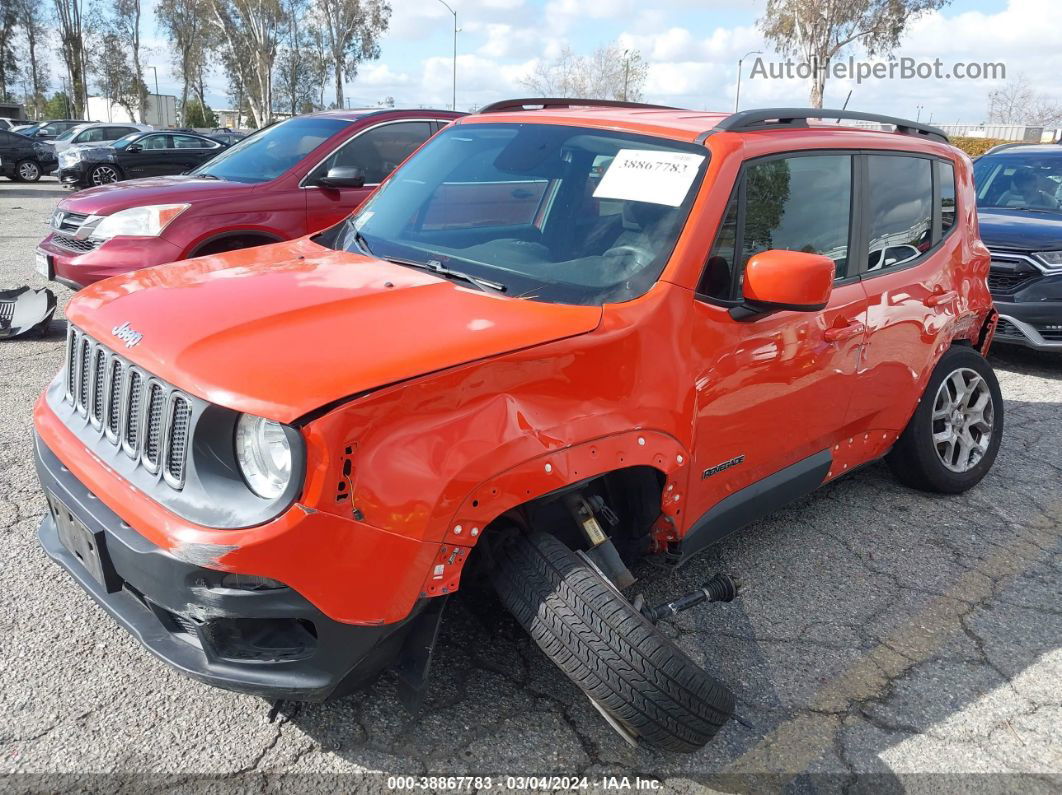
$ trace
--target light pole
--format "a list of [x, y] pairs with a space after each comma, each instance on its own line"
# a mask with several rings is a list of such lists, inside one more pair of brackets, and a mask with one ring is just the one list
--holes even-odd
[[742, 72], [742, 64], [744, 59], [754, 54], [762, 54], [762, 51], [749, 51], [738, 60], [738, 64], [737, 83], [734, 109], [735, 113], [738, 111], [739, 107]]
[[624, 60], [624, 77], [623, 100], [625, 103], [628, 97], [629, 77], [630, 58], [629, 57], [630, 49], [625, 49], [623, 54]]
[[[155, 103], [159, 110], [161, 111], [161, 105], [159, 97], [159, 92], [157, 72], [157, 68], [148, 64], [146, 68], [151, 68], [154, 74], [155, 92]], [[143, 109], [142, 118], [146, 121], [146, 108]], [[155, 114], [158, 115], [161, 123], [161, 112]], [[186, 110], [182, 108], [182, 115]]]
[[458, 31], [457, 12], [444, 0], [438, 0], [453, 16], [453, 67], [452, 90], [452, 110], [456, 110], [456, 71], [457, 49], [457, 37]]

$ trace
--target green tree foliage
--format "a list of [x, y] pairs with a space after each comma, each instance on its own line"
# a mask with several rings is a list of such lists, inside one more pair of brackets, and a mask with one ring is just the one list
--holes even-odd
[[209, 106], [202, 103], [197, 99], [191, 99], [185, 104], [182, 116], [182, 122], [183, 126], [194, 128], [214, 128], [218, 126], [217, 116]]

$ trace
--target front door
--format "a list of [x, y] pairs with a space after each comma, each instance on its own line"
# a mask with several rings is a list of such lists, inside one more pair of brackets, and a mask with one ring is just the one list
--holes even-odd
[[[435, 122], [425, 120], [389, 122], [360, 131], [312, 170], [302, 182], [306, 196], [307, 233], [311, 233], [333, 225], [347, 216], [361, 204], [378, 184], [435, 131]], [[361, 170], [365, 178], [365, 186], [358, 188], [337, 188], [320, 185], [317, 180], [335, 166], [355, 167]]]
[[126, 178], [148, 177], [171, 173], [172, 163], [174, 156], [172, 145], [172, 134], [158, 133], [145, 136], [131, 144], [139, 147], [138, 151], [130, 152], [128, 148], [119, 151], [118, 161]]
[[[696, 547], [710, 542], [819, 484], [830, 470], [833, 446], [848, 433], [851, 398], [864, 339], [867, 301], [857, 275], [848, 273], [854, 164], [851, 154], [809, 154], [764, 158], [746, 162], [708, 260], [695, 305], [691, 344], [695, 365], [696, 416], [688, 512], [692, 524], [728, 499], [728, 518], [699, 530]], [[780, 311], [750, 319], [735, 319], [728, 309], [740, 301], [744, 265], [753, 254], [772, 248], [821, 253], [836, 261], [837, 276], [829, 303], [822, 311]]]

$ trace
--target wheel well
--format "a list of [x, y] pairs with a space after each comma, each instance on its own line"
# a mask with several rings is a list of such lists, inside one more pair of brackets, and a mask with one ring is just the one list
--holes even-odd
[[240, 232], [236, 233], [228, 233], [222, 236], [211, 239], [201, 244], [187, 256], [195, 257], [280, 242], [278, 238], [264, 233], [256, 232]]
[[[568, 503], [570, 496], [574, 495], [606, 508], [594, 512], [602, 529], [611, 540], [626, 564], [631, 565], [648, 551], [651, 545], [651, 528], [661, 512], [661, 498], [666, 477], [664, 473], [650, 466], [636, 466], [611, 471], [540, 496], [506, 512], [487, 526], [485, 535], [491, 537], [491, 529], [516, 527], [525, 530], [535, 529], [554, 535], [574, 550], [587, 548], [589, 544], [583, 531], [573, 515]], [[610, 521], [609, 510], [615, 521]]]

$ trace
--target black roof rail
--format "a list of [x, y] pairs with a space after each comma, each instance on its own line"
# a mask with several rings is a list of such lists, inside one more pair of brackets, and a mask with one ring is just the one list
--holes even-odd
[[782, 128], [807, 127], [807, 119], [845, 119], [865, 121], [893, 125], [898, 133], [910, 135], [923, 136], [949, 143], [948, 135], [939, 128], [906, 119], [859, 111], [810, 108], [765, 108], [737, 112], [721, 120], [713, 129], [701, 134], [698, 140], [702, 141], [714, 132], [768, 130]]
[[602, 107], [679, 110], [675, 107], [617, 100], [569, 98], [543, 98], [522, 98], [503, 100], [492, 103], [480, 109], [477, 113], [491, 113], [532, 109], [587, 107]]

